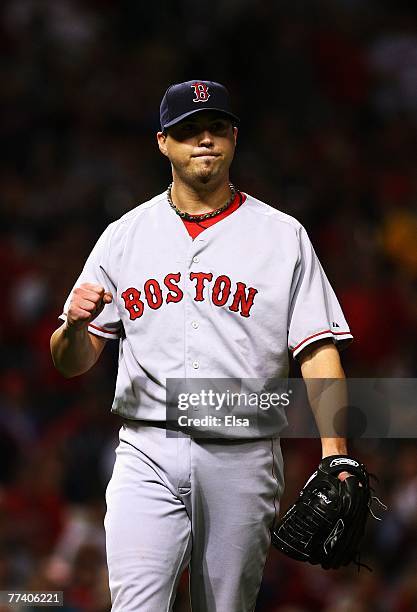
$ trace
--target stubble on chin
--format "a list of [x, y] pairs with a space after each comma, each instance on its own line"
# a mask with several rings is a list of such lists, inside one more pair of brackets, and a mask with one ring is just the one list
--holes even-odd
[[218, 178], [221, 173], [221, 169], [215, 164], [210, 163], [206, 163], [195, 171], [195, 177], [197, 181], [201, 184], [207, 185], [209, 183], [218, 180]]
[[199, 183], [206, 185], [207, 184], [213, 179], [214, 173], [210, 170], [211, 171], [204, 172], [200, 172], [196, 177]]
[[192, 172], [183, 174], [183, 179], [184, 179], [191, 184], [194, 184], [195, 186], [202, 185], [207, 185], [215, 179], [217, 173], [213, 171], [213, 168], [207, 167], [206, 168], [202, 168]]
[[187, 167], [174, 165], [176, 173], [181, 180], [196, 188], [203, 186], [209, 186], [210, 184], [214, 185], [218, 183], [222, 174], [221, 168], [216, 165], [209, 163], [205, 163], [198, 166], [189, 166]]

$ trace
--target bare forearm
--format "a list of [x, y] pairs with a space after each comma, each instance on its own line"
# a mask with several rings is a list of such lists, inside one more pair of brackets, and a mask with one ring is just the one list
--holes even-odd
[[[321, 439], [322, 451], [322, 457], [326, 457], [334, 454], [347, 454], [347, 443], [346, 438], [342, 435], [344, 432], [344, 424], [346, 420], [347, 392], [345, 379], [341, 377], [334, 381], [320, 379], [315, 381], [312, 377], [306, 380], [306, 384], [310, 405], [314, 415]], [[314, 386], [315, 382], [319, 383], [322, 388], [318, 389]], [[336, 428], [335, 436], [330, 436]]]
[[302, 364], [302, 373], [305, 380], [309, 402], [314, 415], [321, 439], [322, 449], [322, 458], [334, 454], [347, 454], [347, 442], [344, 436], [344, 429], [348, 404], [347, 389], [344, 371], [341, 365], [338, 350], [332, 345], [318, 346]]
[[66, 377], [69, 378], [82, 374], [89, 370], [95, 363], [98, 357], [97, 351], [89, 334], [86, 328], [79, 329], [69, 328], [65, 323], [53, 333], [50, 343], [51, 351], [53, 362], [58, 371]]
[[95, 364], [103, 349], [106, 341], [88, 332], [88, 326], [91, 321], [98, 316], [106, 305], [112, 302], [112, 294], [106, 291], [102, 286], [89, 283], [83, 283], [74, 289], [69, 305], [66, 322], [52, 334], [50, 343], [52, 358], [55, 366], [65, 377], [70, 378], [85, 373]]

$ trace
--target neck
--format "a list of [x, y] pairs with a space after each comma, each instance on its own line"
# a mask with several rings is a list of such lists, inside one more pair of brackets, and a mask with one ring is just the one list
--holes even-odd
[[172, 186], [171, 195], [173, 202], [177, 208], [184, 212], [194, 215], [202, 214], [216, 210], [225, 204], [231, 198], [231, 191], [227, 180], [215, 187], [206, 185], [196, 187], [186, 184], [174, 177]]

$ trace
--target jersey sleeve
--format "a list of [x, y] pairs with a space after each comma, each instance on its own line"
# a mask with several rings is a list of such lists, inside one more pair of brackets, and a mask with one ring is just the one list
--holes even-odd
[[120, 339], [122, 326], [117, 307], [117, 288], [114, 280], [110, 277], [109, 270], [109, 258], [112, 251], [110, 246], [111, 226], [108, 226], [96, 243], [88, 258], [80, 275], [74, 285], [64, 305], [63, 312], [59, 318], [65, 322], [73, 290], [81, 284], [86, 283], [98, 284], [102, 286], [113, 295], [113, 299], [111, 303], [105, 305], [102, 311], [88, 326], [88, 331], [98, 336], [108, 339]]
[[307, 346], [317, 341], [327, 338], [331, 339], [339, 348], [345, 348], [353, 339], [352, 335], [334, 291], [327, 278], [304, 227], [301, 226], [299, 233], [299, 258], [294, 275], [291, 290], [291, 297], [288, 326], [288, 346], [294, 358]]

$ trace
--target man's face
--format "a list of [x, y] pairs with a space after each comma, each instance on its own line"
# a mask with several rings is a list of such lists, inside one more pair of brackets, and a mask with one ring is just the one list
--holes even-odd
[[172, 164], [174, 177], [177, 176], [185, 182], [193, 185], [204, 184], [217, 184], [228, 177], [228, 171], [233, 159], [237, 135], [237, 128], [233, 127], [231, 122], [226, 116], [214, 111], [203, 111], [194, 114], [168, 129], [166, 134], [159, 132], [157, 136], [159, 147], [162, 153], [168, 157]]

